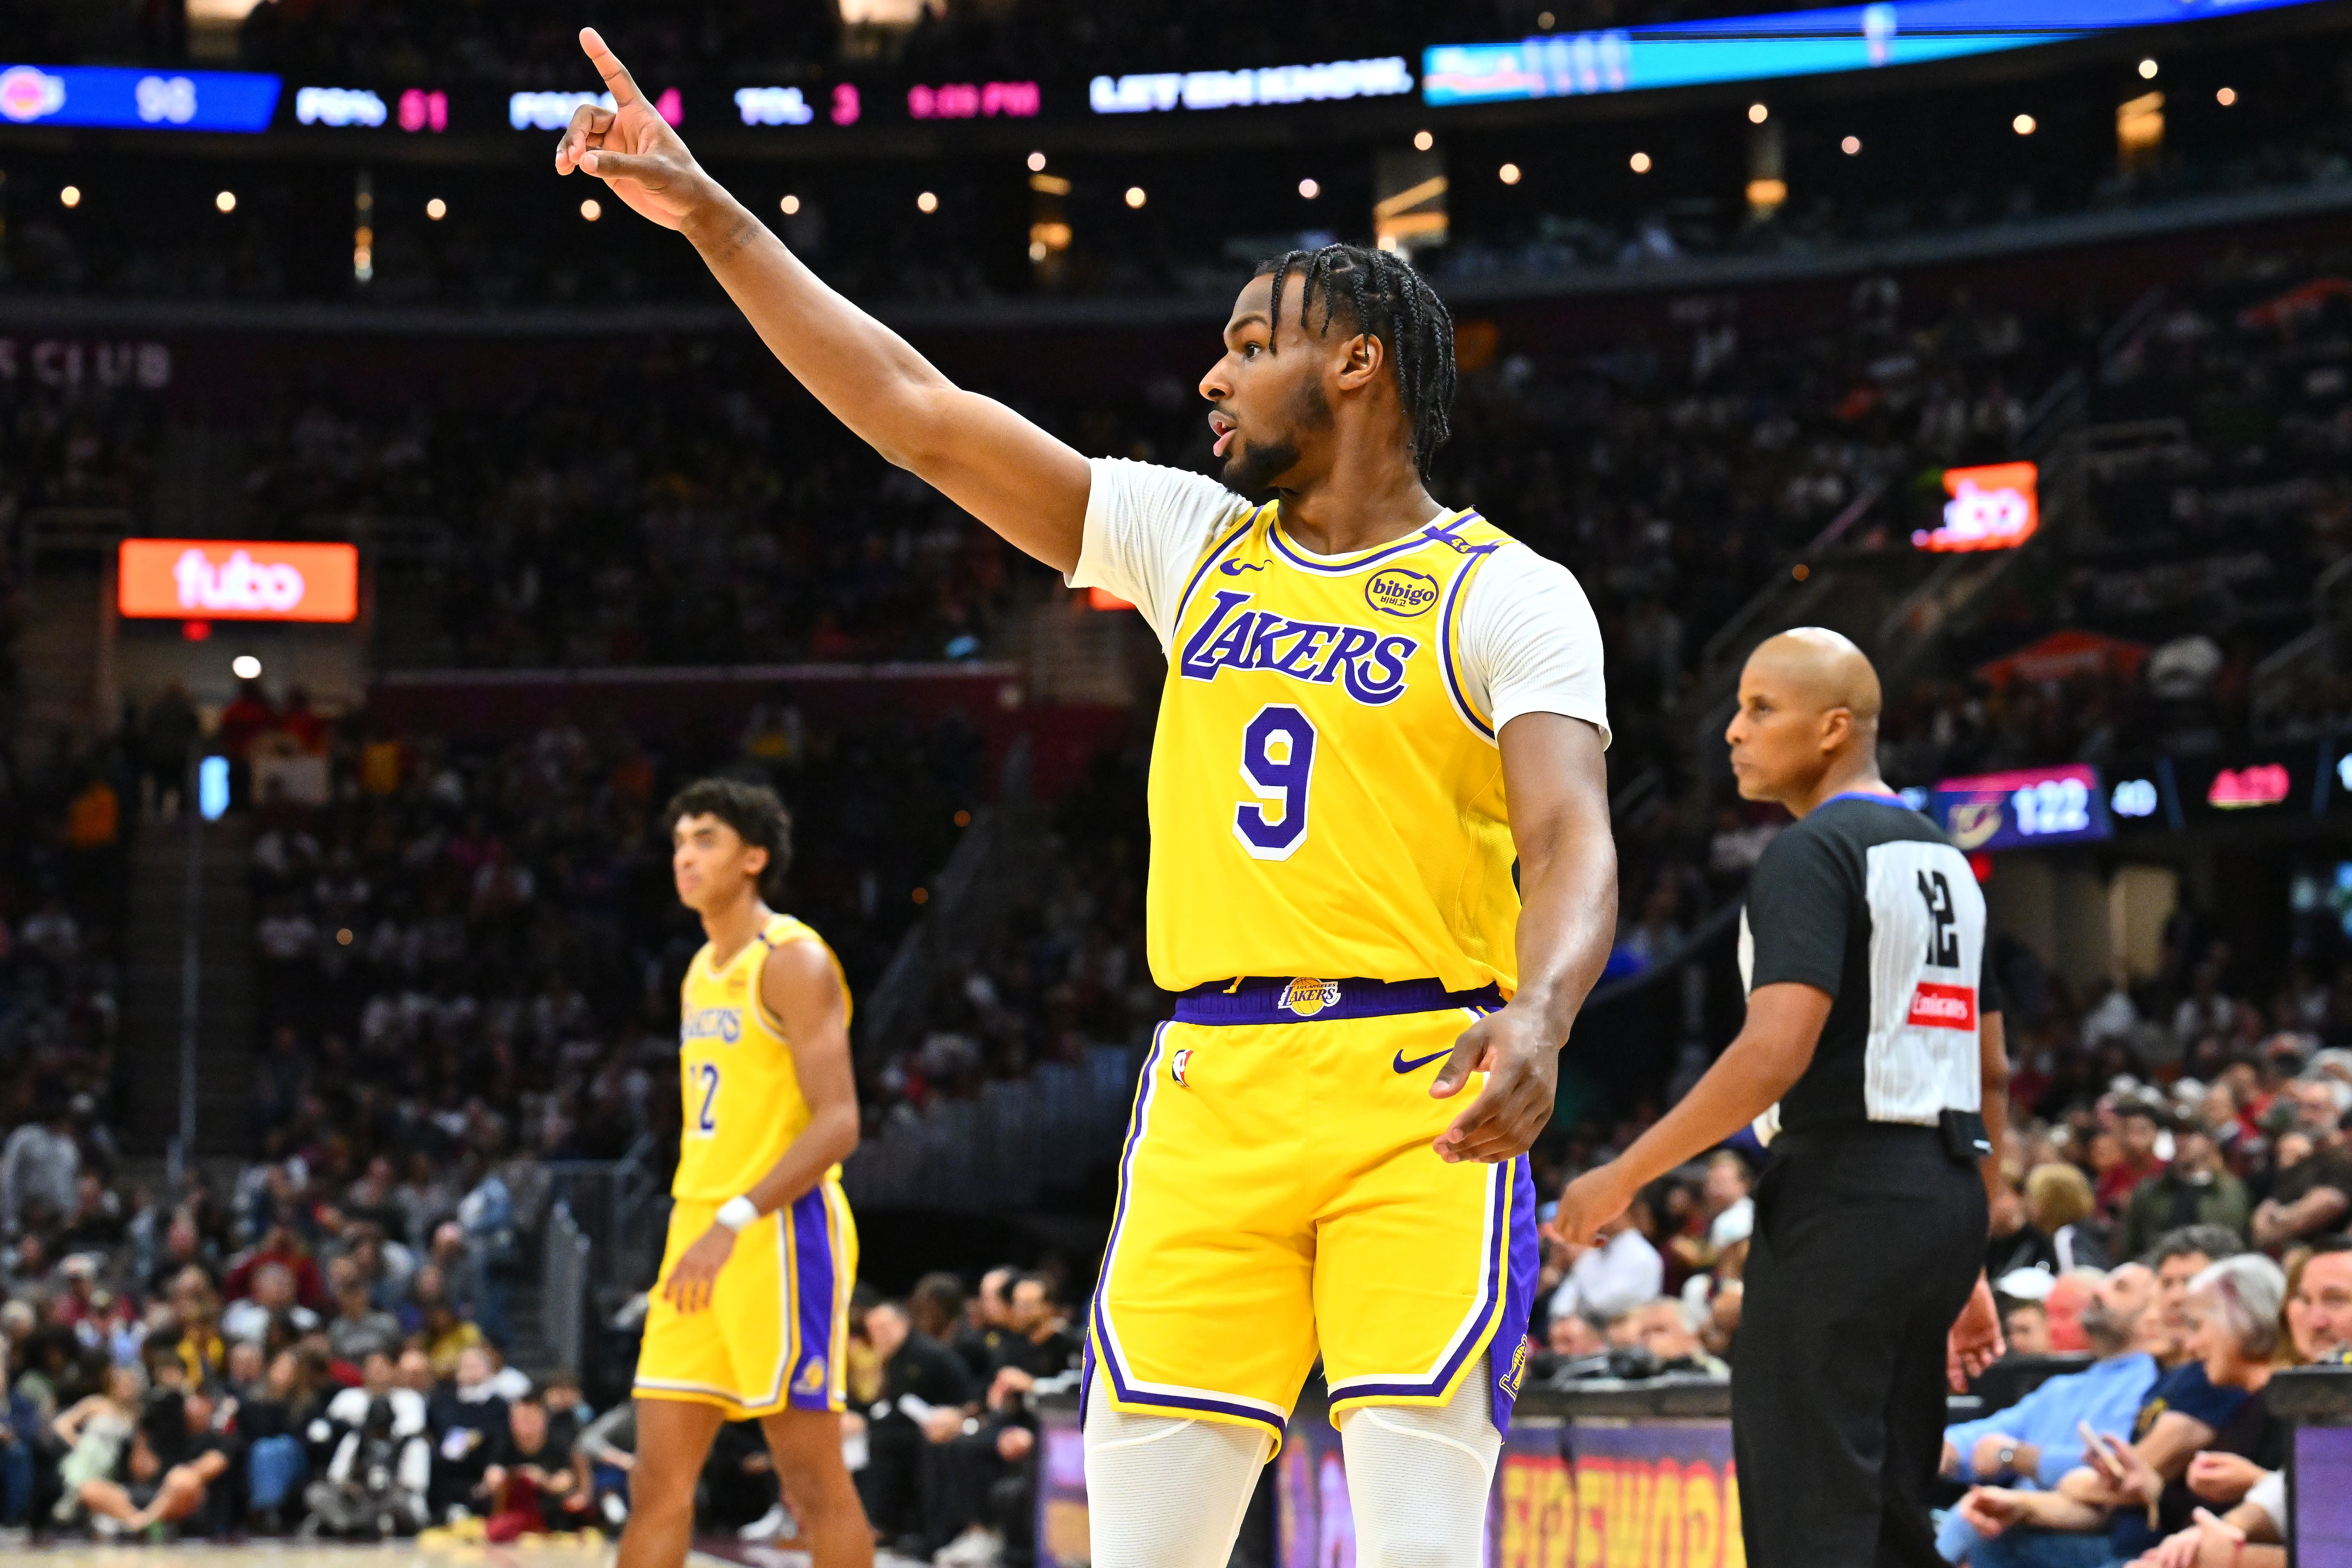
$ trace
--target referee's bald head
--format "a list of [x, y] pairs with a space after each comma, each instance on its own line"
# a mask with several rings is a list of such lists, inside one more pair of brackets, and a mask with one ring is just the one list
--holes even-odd
[[1751, 671], [1764, 666], [1787, 682], [1790, 690], [1803, 693], [1822, 711], [1842, 707], [1851, 711], [1857, 724], [1866, 724], [1874, 733], [1884, 704], [1881, 685], [1872, 662], [1848, 637], [1823, 626], [1792, 628], [1765, 640], [1752, 652], [1747, 668]]
[[1741, 674], [1738, 709], [1726, 732], [1732, 767], [1744, 797], [1784, 802], [1801, 814], [1798, 800], [1811, 796], [1825, 778], [1863, 769], [1875, 774], [1875, 748], [1883, 696], [1878, 676], [1868, 658], [1850, 638], [1833, 630], [1818, 626], [1795, 628], [1766, 639], [1751, 653]]

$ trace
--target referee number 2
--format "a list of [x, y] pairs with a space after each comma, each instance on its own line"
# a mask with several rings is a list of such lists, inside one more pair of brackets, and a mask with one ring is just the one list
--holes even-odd
[[1306, 839], [1308, 830], [1308, 799], [1317, 738], [1316, 729], [1300, 709], [1287, 704], [1271, 704], [1260, 710], [1244, 729], [1240, 772], [1255, 798], [1237, 805], [1234, 823], [1234, 835], [1250, 856], [1265, 861], [1289, 858]]

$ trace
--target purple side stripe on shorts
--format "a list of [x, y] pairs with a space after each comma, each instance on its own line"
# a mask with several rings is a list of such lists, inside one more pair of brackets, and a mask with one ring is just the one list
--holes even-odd
[[1488, 1372], [1493, 1400], [1492, 1415], [1497, 1431], [1507, 1436], [1525, 1364], [1524, 1350], [1540, 1270], [1540, 1246], [1536, 1196], [1528, 1158], [1523, 1154], [1514, 1161], [1513, 1198], [1507, 1264], [1507, 1282], [1502, 1314], [1489, 1349]]
[[799, 1352], [789, 1373], [789, 1403], [796, 1408], [820, 1411], [829, 1409], [832, 1370], [830, 1363], [836, 1267], [824, 1183], [793, 1202], [790, 1215], [797, 1259], [796, 1278], [790, 1283], [798, 1320]]

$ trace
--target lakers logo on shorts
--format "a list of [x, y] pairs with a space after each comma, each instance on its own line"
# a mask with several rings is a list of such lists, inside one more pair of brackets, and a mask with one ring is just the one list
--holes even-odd
[[1303, 977], [1291, 981], [1279, 1005], [1282, 1008], [1302, 1018], [1313, 1017], [1328, 1008], [1338, 1005], [1342, 990], [1339, 983]]
[[1181, 1048], [1173, 1053], [1171, 1061], [1171, 1077], [1181, 1087], [1187, 1087], [1186, 1073], [1192, 1052], [1190, 1048]]
[[799, 1391], [805, 1394], [817, 1394], [824, 1389], [827, 1371], [826, 1361], [823, 1355], [809, 1358], [798, 1378], [796, 1385]]
[[1513, 1356], [1509, 1370], [1501, 1381], [1500, 1385], [1506, 1394], [1514, 1399], [1517, 1397], [1528, 1354], [1528, 1341], [1523, 1336]]

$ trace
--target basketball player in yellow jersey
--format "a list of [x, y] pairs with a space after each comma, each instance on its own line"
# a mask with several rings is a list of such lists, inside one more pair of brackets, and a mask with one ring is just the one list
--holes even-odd
[[1425, 281], [1395, 256], [1337, 245], [1266, 262], [1241, 291], [1202, 383], [1220, 477], [1084, 457], [1000, 404], [956, 387], [897, 336], [824, 285], [704, 171], [592, 30], [581, 36], [616, 106], [582, 108], [555, 150], [558, 173], [593, 175], [636, 212], [687, 237], [784, 365], [856, 433], [1040, 561], [1137, 604], [1171, 659], [1152, 763], [1148, 941], [1155, 979], [1181, 998], [1146, 1061], [1124, 1157], [1113, 1234], [1089, 1315], [1084, 1430], [1096, 1568], [1223, 1568], [1255, 1482], [1318, 1356], [1333, 1394], [1365, 1568], [1479, 1563], [1492, 1471], [1520, 1373], [1538, 1253], [1526, 1152], [1552, 1111], [1559, 1048], [1606, 958], [1617, 911], [1603, 763], [1607, 729], [1598, 627], [1574, 579], [1471, 510], [1441, 506], [1425, 484], [1446, 428], [1454, 374], [1450, 318]]
[[840, 1452], [848, 1302], [856, 1270], [856, 1237], [839, 1182], [839, 1163], [856, 1148], [860, 1129], [847, 1037], [849, 998], [835, 954], [805, 923], [769, 910], [761, 894], [779, 882], [790, 856], [790, 816], [772, 789], [718, 778], [689, 784], [667, 806], [677, 897], [699, 916], [709, 940], [691, 962], [682, 989], [680, 1065], [683, 1118], [667, 1246], [648, 1313], [634, 1387], [639, 1438], [617, 1568], [680, 1568], [690, 1544], [695, 1486], [711, 1441], [724, 1420], [761, 1421], [781, 1487], [818, 1568], [869, 1568], [873, 1537]]

